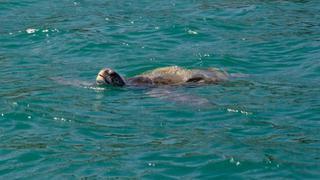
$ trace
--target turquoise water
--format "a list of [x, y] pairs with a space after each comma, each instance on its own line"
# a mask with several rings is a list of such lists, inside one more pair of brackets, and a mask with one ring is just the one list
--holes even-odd
[[[102, 178], [157, 179], [211, 179], [215, 178], [226, 179], [238, 178], [243, 179], [320, 179], [320, 174], [320, 12], [319, 0], [283, 0], [265, 1], [261, 0], [169, 1], [111, 1], [78, 1], [0, 0], [0, 179], [98, 179]], [[151, 69], [175, 64], [187, 68], [219, 67], [233, 73], [241, 73], [249, 76], [221, 84], [189, 88], [181, 87], [174, 88], [175, 94], [187, 94], [196, 99], [207, 99], [213, 106], [197, 106], [191, 102], [179, 103], [163, 98], [150, 97], [147, 89], [116, 88], [87, 86], [77, 86], [74, 82], [93, 82], [98, 71], [105, 66], [112, 67], [125, 76], [132, 76]]]

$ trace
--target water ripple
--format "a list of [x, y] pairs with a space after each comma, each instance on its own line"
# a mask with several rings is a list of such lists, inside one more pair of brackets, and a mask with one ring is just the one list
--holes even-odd
[[[254, 179], [280, 178], [319, 179], [320, 141], [319, 134], [319, 71], [320, 46], [319, 2], [315, 0], [295, 1], [228, 0], [208, 1], [116, 1], [50, 1], [25, 0], [21, 1], [2, 1], [0, 7], [0, 76], [0, 166], [0, 178], [5, 179], [102, 179], [109, 178], [134, 179], [138, 178], [155, 179], [194, 179], [233, 178]], [[177, 65], [189, 68], [220, 67], [228, 72], [247, 75], [217, 85], [182, 87], [172, 89], [124, 88], [98, 87], [94, 85], [95, 76], [102, 67], [111, 67], [127, 78], [151, 69], [169, 65]]]

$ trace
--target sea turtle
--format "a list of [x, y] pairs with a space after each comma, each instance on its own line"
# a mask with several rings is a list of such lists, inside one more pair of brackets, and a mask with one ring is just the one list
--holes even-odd
[[228, 80], [227, 79], [232, 76], [224, 71], [216, 68], [200, 69], [186, 69], [181, 67], [175, 66], [170, 66], [155, 69], [130, 78], [125, 78], [121, 76], [116, 72], [110, 68], [105, 68], [100, 70], [96, 78], [96, 85], [110, 85], [118, 87], [126, 86], [148, 88], [148, 90], [146, 94], [152, 97], [177, 103], [178, 104], [191, 104], [192, 106], [203, 107], [210, 107], [215, 104], [211, 102], [208, 99], [189, 94], [179, 92], [175, 91], [174, 87], [180, 85], [190, 85], [213, 84]]
[[100, 70], [96, 78], [96, 82], [98, 85], [102, 85], [106, 84], [114, 86], [127, 86], [156, 87], [177, 85], [194, 84], [212, 84], [220, 82], [227, 80], [230, 75], [226, 72], [216, 68], [200, 69], [187, 69], [176, 66], [170, 66], [168, 67], [156, 68], [156, 69], [144, 73], [130, 78], [124, 78], [116, 72], [110, 68], [105, 68]]
[[155, 69], [130, 78], [125, 78], [121, 76], [115, 71], [110, 68], [104, 68], [100, 70], [96, 78], [96, 84], [74, 80], [67, 80], [59, 78], [54, 78], [54, 80], [60, 84], [76, 86], [80, 87], [91, 88], [95, 89], [101, 86], [108, 85], [118, 87], [122, 87], [124, 86], [136, 88], [141, 88], [146, 90], [146, 94], [151, 97], [155, 97], [162, 100], [165, 100], [179, 104], [190, 104], [194, 106], [201, 107], [209, 107], [213, 105], [208, 99], [185, 93], [177, 90], [176, 86], [195, 86], [207, 84], [216, 84], [227, 80], [231, 77], [243, 77], [242, 75], [236, 74], [230, 74], [222, 70], [216, 68], [198, 69], [186, 69], [181, 67], [175, 66], [170, 66]]

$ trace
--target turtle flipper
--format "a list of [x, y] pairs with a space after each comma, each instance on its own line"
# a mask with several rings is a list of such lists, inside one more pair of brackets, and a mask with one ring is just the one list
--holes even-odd
[[176, 104], [182, 105], [186, 105], [192, 107], [204, 108], [204, 107], [208, 108], [213, 107], [216, 105], [208, 100], [208, 99], [194, 95], [179, 92], [170, 88], [154, 88], [147, 92], [147, 96], [148, 95], [151, 97], [157, 98], [162, 100], [172, 102]]

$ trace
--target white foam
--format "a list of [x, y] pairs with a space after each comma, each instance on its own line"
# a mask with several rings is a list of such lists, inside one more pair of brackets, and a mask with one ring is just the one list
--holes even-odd
[[248, 111], [234, 109], [228, 108], [227, 110], [228, 112], [232, 112], [236, 113], [240, 112], [242, 114], [249, 115], [253, 114], [250, 112], [246, 112]]
[[72, 121], [70, 120], [68, 120], [62, 117], [61, 118], [57, 117], [52, 118], [57, 121], [70, 122]]
[[188, 30], [188, 34], [197, 35], [199, 33], [197, 32], [192, 30]]
[[104, 91], [105, 89], [106, 88], [98, 87], [87, 86], [83, 87], [86, 89], [90, 89], [98, 91]]
[[228, 108], [227, 111], [230, 112], [240, 112], [237, 110]]
[[150, 162], [149, 161], [148, 166], [155, 167], [155, 163]]
[[27, 31], [26, 32], [29, 34], [36, 33], [34, 32], [39, 31], [37, 29], [29, 28], [25, 30]]
[[51, 32], [58, 32], [60, 31], [56, 28], [54, 29], [52, 29]]

